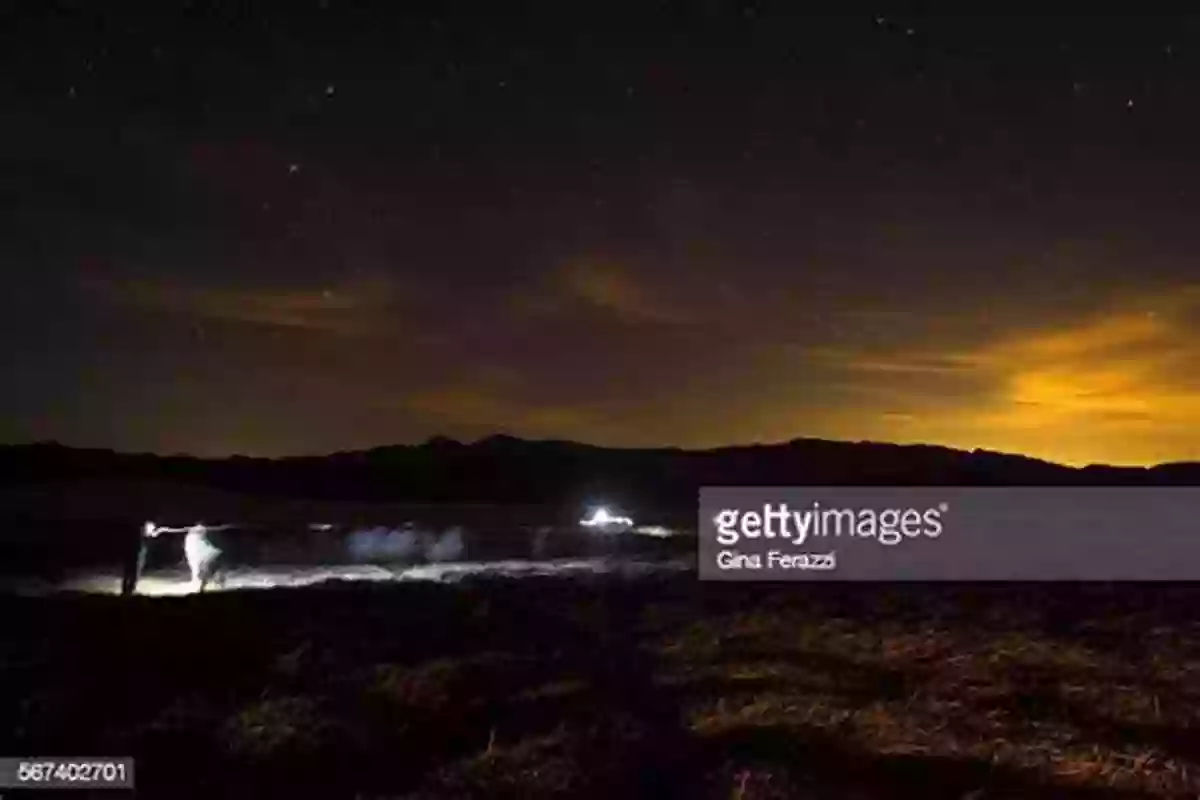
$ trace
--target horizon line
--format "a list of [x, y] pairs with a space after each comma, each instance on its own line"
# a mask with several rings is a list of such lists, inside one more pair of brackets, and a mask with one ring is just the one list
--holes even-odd
[[1000, 451], [979, 447], [967, 448], [929, 442], [903, 442], [870, 440], [834, 439], [804, 436], [770, 442], [757, 441], [702, 447], [688, 447], [673, 445], [632, 446], [626, 445], [604, 445], [576, 439], [550, 438], [528, 438], [506, 433], [493, 433], [469, 441], [436, 433], [419, 442], [383, 444], [353, 449], [271, 456], [234, 453], [223, 455], [199, 455], [183, 452], [165, 452], [121, 450], [109, 447], [71, 445], [54, 439], [19, 442], [0, 442], [0, 449], [55, 447], [66, 450], [102, 452], [117, 456], [166, 459], [183, 459], [206, 462], [241, 460], [274, 462], [303, 459], [322, 459], [395, 448], [418, 448], [441, 444], [470, 447], [501, 439], [528, 444], [560, 444], [599, 450], [633, 452], [637, 451], [693, 453], [710, 453], [729, 450], [760, 448], [777, 448], [804, 443], [817, 443], [837, 445], [935, 449], [968, 455], [989, 455], [1034, 462], [1062, 469], [1076, 471], [1090, 469], [1148, 470], [1189, 465], [1200, 465], [1200, 461], [1181, 460], [1142, 464], [1121, 464], [1102, 462], [1074, 463], [1067, 461], [1057, 461], [1016, 452]]

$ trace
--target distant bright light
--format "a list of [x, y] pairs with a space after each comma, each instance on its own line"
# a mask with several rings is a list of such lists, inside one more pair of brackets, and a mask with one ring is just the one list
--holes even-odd
[[603, 528], [618, 527], [633, 527], [633, 522], [632, 518], [612, 515], [605, 507], [600, 507], [595, 509], [590, 517], [580, 520], [580, 524], [586, 527], [599, 527]]
[[674, 531], [667, 527], [655, 525], [636, 526], [634, 532], [641, 535], [649, 536], [659, 538], [669, 538], [675, 535]]

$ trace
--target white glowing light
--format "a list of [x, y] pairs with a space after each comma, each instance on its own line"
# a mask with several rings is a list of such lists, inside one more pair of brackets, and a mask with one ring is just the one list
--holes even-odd
[[605, 507], [600, 507], [594, 510], [591, 517], [580, 520], [580, 524], [586, 527], [597, 527], [606, 529], [611, 528], [627, 528], [633, 526], [633, 520], [627, 517], [612, 515]]

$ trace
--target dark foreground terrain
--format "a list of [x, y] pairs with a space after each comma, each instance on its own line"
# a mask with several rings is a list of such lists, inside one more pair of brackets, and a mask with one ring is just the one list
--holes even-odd
[[4, 626], [0, 754], [136, 755], [140, 797], [535, 797], [1088, 798], [1195, 796], [1200, 792], [1200, 624], [1194, 621], [1200, 588], [1111, 586], [877, 587], [755, 587], [701, 585], [689, 576], [648, 582], [534, 580], [449, 587], [432, 585], [335, 586], [173, 598], [57, 597], [0, 600]]

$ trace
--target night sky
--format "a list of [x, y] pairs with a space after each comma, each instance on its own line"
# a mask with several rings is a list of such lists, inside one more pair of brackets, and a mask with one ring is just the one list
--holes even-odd
[[641, 2], [620, 13], [615, 3], [485, 4], [491, 15], [434, 2], [423, 15], [399, 16], [402, 5], [295, 1], [254, 12], [247, 3], [59, 3], [23, 2], [0, 42], [0, 259], [6, 272], [0, 311], [0, 439], [205, 455], [318, 453], [420, 441], [437, 433], [470, 440], [493, 432], [617, 445], [709, 446], [810, 436], [992, 448], [1073, 463], [1141, 464], [1200, 456], [1200, 18], [799, 17], [796, 5]]

